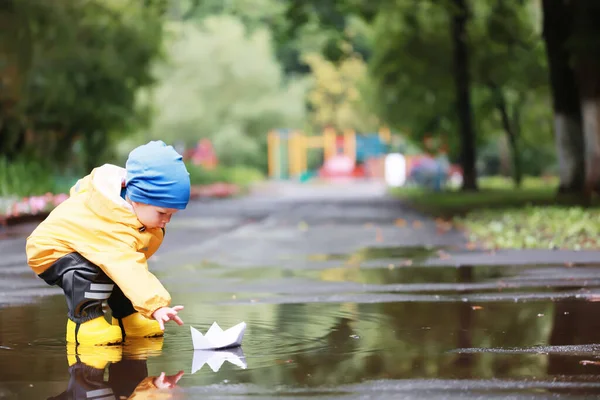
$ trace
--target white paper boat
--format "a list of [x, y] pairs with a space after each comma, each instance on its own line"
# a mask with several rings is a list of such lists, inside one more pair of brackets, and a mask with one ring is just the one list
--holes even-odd
[[196, 329], [190, 326], [193, 344], [193, 348], [196, 350], [216, 350], [241, 346], [242, 340], [245, 332], [246, 326], [245, 322], [242, 322], [224, 331], [219, 326], [215, 321], [205, 335]]
[[243, 369], [247, 369], [247, 365], [244, 354], [241, 348], [237, 347], [229, 350], [220, 350], [216, 351], [212, 350], [194, 350], [192, 368], [191, 373], [193, 374], [202, 368], [207, 363], [213, 372], [218, 372], [225, 361], [227, 361]]

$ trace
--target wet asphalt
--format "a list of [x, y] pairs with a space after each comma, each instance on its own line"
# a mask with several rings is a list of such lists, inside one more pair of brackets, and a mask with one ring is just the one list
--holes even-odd
[[[183, 304], [184, 326], [168, 325], [164, 338], [128, 341], [122, 346], [93, 349], [73, 349], [65, 345], [66, 306], [60, 289], [49, 287], [27, 268], [24, 253], [25, 238], [36, 224], [22, 224], [0, 233], [0, 398], [89, 398], [161, 395], [170, 398], [376, 398], [479, 399], [598, 398], [600, 391], [600, 252], [530, 251], [492, 251], [473, 249], [461, 234], [443, 221], [429, 219], [387, 195], [384, 186], [375, 182], [325, 184], [264, 184], [250, 195], [238, 199], [196, 201], [171, 221], [163, 246], [149, 265], [172, 295], [174, 304]], [[199, 352], [192, 349], [189, 325], [205, 332], [215, 320], [224, 329], [243, 321], [248, 325], [242, 347], [225, 352]]]

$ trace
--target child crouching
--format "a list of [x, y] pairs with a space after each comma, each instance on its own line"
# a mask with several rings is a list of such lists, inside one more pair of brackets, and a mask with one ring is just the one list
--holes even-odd
[[[126, 336], [133, 337], [161, 336], [164, 331], [164, 323], [170, 320], [183, 324], [178, 314], [182, 306], [170, 307], [171, 297], [157, 278], [148, 270], [147, 259], [155, 253], [163, 241], [166, 225], [177, 211], [186, 208], [190, 195], [190, 180], [181, 155], [161, 141], [152, 141], [133, 150], [129, 155], [125, 168], [107, 164], [94, 169], [89, 175], [79, 180], [70, 191], [70, 198], [55, 208], [27, 239], [26, 250], [28, 263], [35, 273], [49, 284], [61, 287], [66, 297], [68, 316], [66, 342], [97, 345], [120, 343]], [[112, 310], [112, 324], [107, 323], [102, 310], [104, 300]]]

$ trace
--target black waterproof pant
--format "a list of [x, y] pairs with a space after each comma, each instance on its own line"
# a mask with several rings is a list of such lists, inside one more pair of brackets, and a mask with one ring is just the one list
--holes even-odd
[[70, 253], [57, 260], [51, 267], [38, 276], [51, 285], [56, 285], [62, 288], [65, 294], [68, 310], [68, 318], [78, 325], [103, 315], [102, 304], [105, 299], [112, 311], [112, 316], [119, 319], [126, 317], [136, 312], [130, 300], [126, 297], [118, 286], [98, 267], [77, 253]]
[[148, 372], [146, 360], [124, 359], [118, 362], [112, 363], [109, 367], [109, 377], [107, 382], [104, 378], [105, 369], [97, 369], [89, 366], [79, 361], [69, 367], [70, 380], [66, 391], [57, 396], [48, 398], [48, 400], [111, 399], [129, 398], [133, 393], [138, 385], [148, 376]]

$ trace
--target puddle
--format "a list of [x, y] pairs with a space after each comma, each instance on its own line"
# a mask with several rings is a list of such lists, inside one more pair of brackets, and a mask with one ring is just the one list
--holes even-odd
[[367, 247], [350, 254], [311, 254], [305, 258], [309, 261], [324, 261], [337, 260], [344, 261], [348, 264], [355, 264], [366, 261], [384, 259], [400, 259], [423, 260], [435, 254], [441, 248], [427, 247]]
[[[600, 267], [509, 266], [421, 267], [418, 262], [430, 249], [366, 249], [349, 256], [332, 256], [326, 268], [317, 260], [307, 261], [310, 269], [287, 266], [229, 267], [206, 262], [160, 271], [157, 276], [170, 288], [174, 304], [185, 304], [181, 316], [187, 325], [168, 324], [165, 338], [129, 340], [122, 346], [99, 347], [93, 351], [65, 346], [66, 305], [62, 295], [43, 297], [35, 304], [0, 309], [0, 398], [45, 398], [72, 395], [74, 390], [122, 397], [153, 395], [160, 391], [190, 399], [211, 394], [253, 397], [368, 397], [381, 392], [385, 397], [420, 398], [534, 398], [538, 396], [600, 394], [600, 320], [593, 317], [600, 312], [600, 302], [594, 302], [589, 288], [600, 287]], [[248, 328], [241, 348], [224, 352], [193, 352], [189, 325], [205, 332], [215, 320], [225, 329], [245, 320]], [[23, 294], [27, 284], [16, 270], [5, 286]], [[398, 264], [362, 267], [362, 262], [387, 262], [391, 257]]]
[[[79, 358], [64, 343], [65, 305], [62, 296], [53, 296], [36, 305], [5, 308], [0, 311], [0, 395], [9, 398], [47, 398], [77, 387], [81, 390], [102, 389], [127, 397], [135, 391], [139, 394], [163, 372], [173, 380], [180, 378], [174, 390], [185, 398], [209, 390], [248, 396], [266, 390], [295, 391], [313, 397], [335, 395], [335, 388], [372, 382], [433, 382], [427, 390], [444, 382], [454, 382], [458, 390], [476, 382], [490, 380], [507, 382], [508, 388], [498, 389], [499, 393], [528, 391], [521, 383], [542, 380], [543, 390], [548, 393], [568, 375], [570, 388], [600, 394], [600, 387], [585, 385], [586, 380], [600, 375], [600, 366], [587, 361], [600, 360], [597, 343], [600, 321], [592, 317], [600, 312], [600, 303], [578, 301], [498, 302], [482, 304], [462, 303], [399, 302], [380, 304], [345, 303], [214, 305], [203, 302], [197, 293], [176, 293], [176, 301], [187, 305], [182, 313], [186, 326], [169, 325], [164, 339], [145, 339], [93, 351], [79, 350]], [[200, 354], [191, 350], [190, 325], [204, 332], [215, 319], [224, 329], [244, 320], [249, 325], [240, 352]], [[556, 349], [569, 345], [569, 351], [527, 351], [527, 349]], [[361, 392], [364, 386], [350, 387], [339, 393]], [[532, 385], [532, 392], [541, 390], [539, 385]]]
[[[574, 267], [570, 268], [551, 266], [492, 266], [430, 267], [390, 264], [385, 267], [369, 267], [341, 266], [318, 269], [287, 269], [285, 265], [278, 267], [251, 267], [240, 269], [214, 269], [206, 273], [203, 279], [214, 279], [218, 286], [223, 286], [223, 282], [227, 282], [231, 291], [242, 293], [270, 293], [263, 296], [271, 298], [273, 293], [280, 294], [304, 294], [304, 295], [342, 292], [351, 293], [408, 293], [450, 295], [458, 293], [492, 293], [496, 292], [509, 293], [535, 289], [537, 294], [568, 290], [600, 288], [600, 267]], [[193, 287], [195, 283], [202, 286], [202, 282], [187, 283]], [[215, 287], [205, 288], [210, 291]]]

